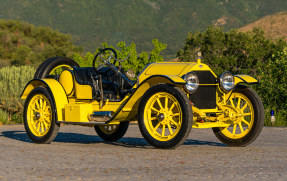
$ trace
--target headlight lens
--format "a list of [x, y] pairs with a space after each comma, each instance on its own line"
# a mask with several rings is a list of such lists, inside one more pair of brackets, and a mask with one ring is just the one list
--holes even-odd
[[224, 92], [228, 92], [232, 90], [234, 87], [234, 76], [229, 72], [224, 72], [224, 73], [220, 75], [220, 86], [223, 90]]
[[191, 92], [195, 92], [197, 89], [199, 85], [199, 81], [197, 76], [194, 72], [190, 72], [186, 74], [184, 78], [185, 82], [186, 80], [185, 88], [187, 91], [191, 93]]

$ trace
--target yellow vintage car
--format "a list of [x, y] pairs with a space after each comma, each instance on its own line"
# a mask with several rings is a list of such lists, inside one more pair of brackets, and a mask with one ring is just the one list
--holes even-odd
[[218, 76], [206, 64], [202, 63], [200, 54], [196, 62], [168, 62], [150, 63], [143, 69], [136, 79], [134, 71], [130, 70], [124, 72], [121, 66], [123, 60], [117, 59], [116, 51], [111, 48], [105, 48], [98, 52], [93, 61], [93, 67], [79, 67], [75, 61], [67, 58], [55, 57], [47, 60], [38, 67], [34, 79], [29, 82], [22, 93], [21, 98], [26, 100], [24, 108], [24, 123], [26, 131], [31, 140], [37, 143], [49, 143], [53, 141], [57, 134], [61, 124], [70, 124], [94, 127], [99, 137], [106, 141], [116, 141], [124, 136], [131, 121], [137, 121], [142, 135], [148, 143], [157, 148], [174, 148], [182, 144], [188, 136], [192, 128], [211, 128], [218, 139], [225, 144], [231, 146], [245, 146], [253, 142], [261, 132], [264, 122], [264, 108], [260, 97], [250, 88], [245, 85], [259, 83], [255, 78], [247, 75], [234, 75], [227, 71]]

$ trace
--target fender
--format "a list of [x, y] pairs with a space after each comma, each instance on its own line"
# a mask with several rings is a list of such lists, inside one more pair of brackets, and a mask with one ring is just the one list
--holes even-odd
[[242, 74], [240, 75], [234, 75], [235, 81], [235, 85], [243, 83], [250, 84], [258, 84], [259, 82], [258, 80], [251, 76]]
[[162, 83], [164, 83], [176, 86], [182, 88], [186, 81], [179, 77], [175, 75], [152, 75], [140, 83], [137, 87], [133, 92], [124, 102], [117, 110], [113, 117], [108, 121], [105, 123], [109, 123], [113, 121], [113, 120], [117, 121], [121, 121], [128, 120], [132, 118], [137, 115], [138, 109], [139, 104], [143, 95], [148, 89], [154, 85]]
[[64, 89], [60, 83], [56, 80], [52, 79], [34, 79], [29, 82], [28, 83], [24, 89], [20, 97], [22, 98], [20, 99], [26, 99], [30, 92], [37, 87], [41, 87], [40, 86], [47, 88], [47, 89], [51, 95], [53, 101], [54, 101], [56, 108], [55, 113], [56, 111], [57, 120], [59, 121], [63, 121], [64, 110], [64, 106], [69, 103]]

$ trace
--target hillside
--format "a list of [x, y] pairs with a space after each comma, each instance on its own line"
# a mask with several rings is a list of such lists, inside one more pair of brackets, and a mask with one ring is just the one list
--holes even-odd
[[256, 27], [262, 28], [265, 32], [266, 37], [273, 39], [281, 38], [283, 37], [287, 42], [287, 12], [282, 12], [266, 16], [260, 19], [241, 28], [240, 27], [240, 31], [245, 31], [243, 32], [250, 31]]
[[0, 68], [5, 66], [14, 65], [38, 65], [46, 59], [51, 57], [58, 56], [72, 57], [75, 52], [82, 52], [82, 48], [74, 46], [72, 42], [70, 41], [71, 37], [46, 27], [36, 27], [28, 23], [24, 22], [8, 20], [0, 20]]
[[232, 28], [238, 28], [255, 21], [260, 18], [267, 15], [282, 11], [287, 11], [287, 2], [282, 0], [255, 0], [251, 1], [243, 0], [203, 0], [199, 1], [183, 0], [177, 1], [155, 0], [136, 0], [106, 1], [99, 0], [87, 1], [65, 0], [56, 1], [46, 0], [2, 0], [0, 3], [0, 18], [7, 19], [14, 19], [27, 21], [35, 25], [40, 25], [49, 26], [62, 32], [71, 34], [74, 42], [78, 45], [84, 46], [86, 50], [93, 51], [103, 42], [115, 45], [118, 41], [135, 42], [140, 51], [149, 51], [152, 47], [151, 40], [155, 38], [168, 45], [167, 49], [163, 52], [166, 57], [174, 57], [177, 50], [181, 48], [188, 32], [193, 31], [203, 31], [211, 24], [224, 27], [226, 31]]

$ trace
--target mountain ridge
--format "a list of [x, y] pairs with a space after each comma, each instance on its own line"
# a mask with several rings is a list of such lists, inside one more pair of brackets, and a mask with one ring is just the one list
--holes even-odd
[[207, 0], [195, 1], [185, 0], [175, 1], [153, 0], [139, 0], [103, 1], [99, 0], [89, 1], [63, 0], [58, 1], [44, 0], [2, 0], [0, 3], [0, 19], [15, 19], [29, 22], [37, 26], [49, 26], [63, 33], [67, 33], [71, 34], [75, 43], [84, 47], [89, 51], [93, 51], [104, 42], [114, 45], [120, 41], [137, 43], [136, 44], [140, 52], [152, 49], [151, 39], [158, 39], [162, 42], [168, 44], [167, 49], [163, 52], [165, 57], [174, 57], [178, 49], [181, 48], [188, 32], [193, 31], [203, 31], [210, 25], [216, 25], [222, 27], [227, 31], [232, 28], [239, 28], [260, 18], [267, 15], [282, 11], [287, 11], [287, 2], [280, 0], [255, 0], [251, 1], [241, 0]]
[[239, 30], [244, 32], [249, 31], [250, 31], [254, 28], [260, 28], [265, 31], [265, 35], [267, 38], [274, 39], [283, 38], [286, 42], [287, 40], [287, 12], [280, 12], [275, 14], [274, 14], [263, 17], [258, 20], [240, 28]]

